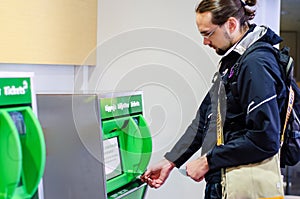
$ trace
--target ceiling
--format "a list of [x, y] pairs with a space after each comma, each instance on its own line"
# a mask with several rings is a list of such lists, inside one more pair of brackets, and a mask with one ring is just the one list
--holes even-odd
[[282, 31], [300, 31], [300, 0], [281, 0], [281, 10], [280, 29]]

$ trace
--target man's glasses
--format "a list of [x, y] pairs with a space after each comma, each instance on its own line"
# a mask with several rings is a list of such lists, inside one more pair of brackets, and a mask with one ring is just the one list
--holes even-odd
[[205, 34], [202, 34], [203, 38], [208, 39], [210, 38], [208, 37], [211, 37], [215, 32], [217, 30], [218, 26], [216, 26], [213, 30]]

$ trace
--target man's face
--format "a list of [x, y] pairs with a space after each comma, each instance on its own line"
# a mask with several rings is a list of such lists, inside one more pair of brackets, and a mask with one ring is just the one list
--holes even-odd
[[224, 55], [229, 48], [233, 45], [231, 41], [232, 41], [230, 34], [227, 30], [226, 23], [220, 26], [211, 23], [212, 16], [211, 12], [205, 12], [203, 13], [196, 13], [196, 22], [200, 33], [203, 37], [203, 43], [204, 45], [208, 45], [212, 48], [214, 48], [217, 54], [220, 55]]

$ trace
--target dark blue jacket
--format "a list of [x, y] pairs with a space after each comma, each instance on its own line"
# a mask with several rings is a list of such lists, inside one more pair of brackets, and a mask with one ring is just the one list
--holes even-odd
[[[260, 26], [251, 25], [249, 30], [244, 37], [223, 56], [220, 63], [219, 74], [222, 80], [220, 85], [220, 79], [216, 76], [212, 87], [201, 104], [195, 118], [187, 129], [185, 133], [175, 145], [170, 152], [165, 154], [165, 158], [175, 163], [176, 167], [179, 167], [187, 161], [193, 154], [199, 150], [201, 146], [208, 148], [204, 151], [207, 155], [210, 170], [205, 177], [206, 181], [211, 182], [220, 182], [220, 169], [223, 168], [258, 162], [270, 157], [276, 154], [280, 147], [280, 131], [281, 127], [280, 116], [280, 110], [283, 106], [285, 102], [285, 95], [286, 91], [284, 86], [276, 59], [272, 52], [261, 49], [256, 50], [245, 58], [240, 65], [240, 71], [233, 87], [231, 79], [233, 71], [231, 69], [245, 49], [256, 41], [263, 41], [274, 45], [282, 42], [281, 38], [268, 28]], [[223, 122], [224, 145], [216, 146], [216, 115], [218, 96], [221, 102]], [[210, 135], [213, 142], [208, 144], [209, 140]]]

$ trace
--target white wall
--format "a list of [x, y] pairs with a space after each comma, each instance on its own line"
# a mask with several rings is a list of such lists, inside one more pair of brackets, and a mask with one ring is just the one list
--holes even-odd
[[[201, 44], [202, 40], [196, 28], [194, 10], [199, 0], [182, 1], [178, 0], [167, 0], [163, 1], [157, 0], [150, 1], [130, 0], [126, 1], [110, 0], [100, 0], [98, 4], [98, 28], [97, 65], [90, 74], [89, 89], [104, 92], [111, 92], [131, 90], [144, 90], [146, 118], [150, 125], [153, 138], [153, 154], [150, 164], [160, 160], [166, 151], [170, 149], [181, 135], [194, 116], [197, 109], [209, 86], [211, 77], [216, 68], [219, 57], [215, 56], [214, 52]], [[146, 198], [184, 198], [195, 199], [203, 198], [204, 182], [197, 183], [179, 174], [177, 170], [174, 170], [164, 186], [158, 190], [150, 189]], [[256, 23], [268, 25], [279, 32], [279, 9], [280, 1], [267, 0], [258, 2]]]
[[281, 0], [258, 0], [257, 3], [256, 7], [257, 7], [256, 15], [254, 19], [254, 22], [259, 25], [266, 25], [272, 29], [278, 34], [279, 34], [280, 26], [280, 16], [281, 4]]
[[34, 72], [34, 76], [33, 80], [36, 93], [72, 93], [74, 89], [74, 66], [56, 65], [40, 65], [20, 64], [0, 64], [0, 71], [17, 72]]

